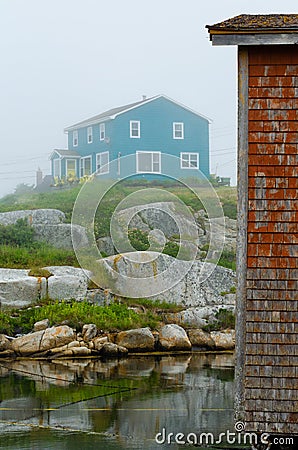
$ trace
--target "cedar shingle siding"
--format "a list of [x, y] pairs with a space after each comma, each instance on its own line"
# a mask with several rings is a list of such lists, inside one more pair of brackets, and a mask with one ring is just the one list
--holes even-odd
[[248, 55], [248, 190], [247, 279], [245, 385], [244, 389], [245, 409], [245, 418], [247, 429], [261, 429], [271, 432], [298, 433], [298, 355], [297, 351], [298, 329], [298, 194], [298, 52], [294, 46], [249, 47]]
[[298, 14], [272, 14], [268, 15], [241, 15], [207, 27], [213, 45], [238, 45], [239, 130], [238, 137], [238, 198], [238, 251], [237, 256], [238, 270], [236, 352], [236, 389], [235, 404], [237, 418], [245, 421], [245, 431], [261, 430], [268, 433], [298, 434], [298, 126]]

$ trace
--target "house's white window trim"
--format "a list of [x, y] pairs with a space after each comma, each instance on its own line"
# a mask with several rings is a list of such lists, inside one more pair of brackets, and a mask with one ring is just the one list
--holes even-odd
[[[92, 155], [87, 155], [89, 156], [83, 157], [80, 160], [80, 176], [83, 177], [86, 175], [88, 175], [88, 176], [92, 174]], [[90, 159], [90, 173], [88, 174], [86, 174], [86, 160]]]
[[[131, 120], [130, 123], [130, 138], [140, 138], [140, 121], [136, 120]], [[135, 131], [137, 131], [137, 135], [134, 134]], [[134, 125], [137, 124], [137, 126], [135, 129]]]
[[[184, 123], [182, 122], [173, 122], [173, 139], [184, 139]], [[181, 127], [181, 131], [180, 128], [178, 131], [177, 127], [178, 128], [177, 126]], [[180, 134], [181, 132], [181, 136]]]
[[78, 130], [74, 130], [73, 133], [73, 147], [77, 147], [78, 145]]
[[72, 158], [66, 158], [65, 161], [65, 174], [67, 178], [68, 176], [68, 164], [70, 161], [74, 161], [75, 163], [75, 170], [74, 168], [75, 174], [75, 178], [77, 175], [77, 160]]
[[99, 126], [100, 140], [100, 141], [104, 141], [105, 139], [105, 123], [101, 123]]
[[[184, 169], [188, 170], [189, 169], [194, 170], [199, 169], [199, 153], [193, 152], [181, 152], [180, 155], [180, 168], [184, 170]], [[191, 166], [191, 159], [195, 159], [191, 157], [195, 157], [196, 161], [196, 166]], [[183, 166], [183, 161], [186, 162], [187, 162], [188, 166], [187, 167]], [[186, 158], [182, 158], [186, 156], [188, 157]]]
[[[161, 152], [159, 151], [137, 151], [136, 154], [136, 172], [139, 173], [161, 173]], [[140, 170], [139, 165], [139, 155], [141, 155], [142, 154], [150, 154], [152, 155], [151, 162], [151, 166], [152, 170], [150, 171], [146, 171]], [[153, 170], [153, 163], [157, 164], [156, 163], [156, 160], [154, 163], [153, 159], [153, 155], [158, 155], [158, 160], [159, 170]]]
[[[54, 158], [53, 161], [53, 176], [56, 177], [61, 178], [61, 158]], [[57, 175], [55, 168], [55, 164], [56, 162], [60, 163], [58, 165], [58, 172], [59, 172]]]
[[[96, 173], [99, 174], [105, 174], [109, 173], [109, 152], [107, 151], [105, 152], [97, 153], [96, 156]], [[101, 169], [102, 162], [101, 161], [101, 160], [104, 155], [106, 156], [107, 154], [107, 162], [104, 166], [103, 165], [104, 169]]]
[[87, 143], [90, 144], [93, 142], [93, 130], [92, 126], [88, 126], [90, 127], [87, 127]]

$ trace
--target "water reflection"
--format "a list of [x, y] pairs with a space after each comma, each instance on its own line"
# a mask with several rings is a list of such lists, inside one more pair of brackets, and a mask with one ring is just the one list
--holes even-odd
[[67, 360], [47, 361], [26, 360], [7, 362], [2, 361], [0, 365], [0, 427], [2, 436], [0, 448], [24, 450], [28, 448], [57, 449], [71, 448], [76, 449], [137, 449], [178, 448], [175, 444], [159, 446], [154, 439], [156, 434], [164, 428], [169, 432], [195, 433], [206, 432], [220, 433], [233, 428], [233, 354], [184, 354], [179, 356], [145, 357], [129, 357], [125, 359], [104, 361], [91, 359], [71, 361]]

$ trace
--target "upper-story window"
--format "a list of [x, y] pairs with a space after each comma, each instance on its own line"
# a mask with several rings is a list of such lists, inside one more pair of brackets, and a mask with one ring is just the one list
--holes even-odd
[[73, 147], [78, 146], [78, 131], [76, 130], [74, 131], [73, 132], [73, 146], [75, 146]]
[[93, 131], [92, 127], [88, 127], [87, 130], [87, 140], [88, 144], [91, 143], [92, 143], [93, 139]]
[[140, 121], [130, 121], [130, 138], [140, 138]]
[[105, 139], [105, 123], [101, 123], [100, 126], [100, 141], [106, 140]]
[[173, 139], [184, 139], [184, 123], [180, 122], [174, 122], [173, 125]]

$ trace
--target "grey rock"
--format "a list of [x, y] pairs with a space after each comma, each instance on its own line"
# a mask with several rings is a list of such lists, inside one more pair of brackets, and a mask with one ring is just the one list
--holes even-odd
[[168, 324], [161, 328], [159, 335], [159, 345], [165, 350], [189, 350], [191, 347], [191, 343], [187, 335], [185, 330], [177, 324]]
[[51, 298], [56, 299], [68, 299], [81, 297], [85, 297], [87, 292], [88, 284], [89, 280], [88, 275], [90, 276], [90, 272], [84, 270], [79, 268], [75, 268], [70, 266], [51, 266], [44, 268], [50, 271], [54, 275], [49, 278], [48, 283], [48, 294]]
[[11, 345], [11, 343], [9, 339], [3, 334], [0, 334], [0, 350], [1, 352], [6, 350], [10, 349]]
[[50, 225], [41, 224], [37, 225], [33, 225], [35, 232], [35, 238], [37, 241], [46, 242], [51, 245], [57, 248], [68, 249], [70, 250], [73, 249], [74, 243], [76, 248], [80, 248], [88, 246], [88, 239], [87, 234], [85, 228], [78, 225], [66, 224], [58, 224]]
[[218, 349], [231, 350], [235, 348], [235, 330], [224, 330], [222, 331], [214, 331], [210, 333], [212, 338], [213, 339], [215, 343], [215, 347]]
[[100, 351], [102, 348], [104, 344], [108, 343], [108, 337], [106, 336], [104, 337], [97, 337], [92, 340], [93, 345], [93, 349], [97, 351]]
[[127, 349], [121, 346], [118, 346], [118, 345], [111, 342], [108, 342], [103, 345], [100, 353], [104, 356], [107, 357], [118, 357], [118, 356], [126, 354], [128, 351]]
[[140, 328], [138, 329], [134, 329], [118, 333], [116, 341], [118, 345], [126, 348], [131, 351], [154, 351], [155, 340], [153, 335], [149, 328]]
[[23, 210], [1, 213], [0, 214], [0, 224], [5, 225], [9, 225], [14, 224], [20, 219], [27, 219], [30, 225], [53, 225], [63, 223], [65, 220], [65, 214], [59, 210], [53, 209], [37, 209], [35, 210]]
[[[236, 275], [234, 271], [211, 263], [205, 263], [198, 261], [190, 262], [176, 259], [164, 254], [153, 252], [133, 252], [109, 257], [98, 261], [103, 274], [103, 288], [115, 290], [118, 295], [134, 297], [148, 297], [187, 306], [226, 305], [226, 297], [221, 295], [223, 291], [228, 292], [235, 287]], [[140, 283], [136, 282], [138, 278], [142, 279]]]
[[31, 333], [17, 338], [12, 341], [11, 346], [12, 350], [19, 354], [24, 355], [28, 355], [49, 350], [52, 348], [59, 347], [69, 343], [75, 340], [75, 335], [73, 329], [65, 325], [64, 326], [60, 326], [48, 328], [47, 329]]
[[102, 252], [108, 256], [113, 255], [116, 253], [117, 253], [113, 244], [111, 237], [102, 237], [97, 240], [97, 246], [100, 252]]
[[18, 308], [29, 305], [33, 301], [38, 300], [41, 296], [45, 295], [46, 289], [45, 290], [46, 283], [45, 279], [40, 279], [28, 275], [29, 270], [21, 269], [6, 269], [0, 268], [0, 293], [2, 306], [13, 307]]
[[82, 329], [82, 333], [83, 339], [85, 342], [91, 341], [92, 339], [96, 337], [97, 333], [97, 328], [95, 324], [85, 324]]
[[50, 324], [49, 319], [42, 319], [44, 320], [39, 321], [34, 324], [33, 330], [34, 332], [44, 330], [50, 327]]
[[211, 348], [211, 349], [215, 347], [215, 343], [210, 334], [200, 329], [189, 329], [187, 333], [192, 346]]

